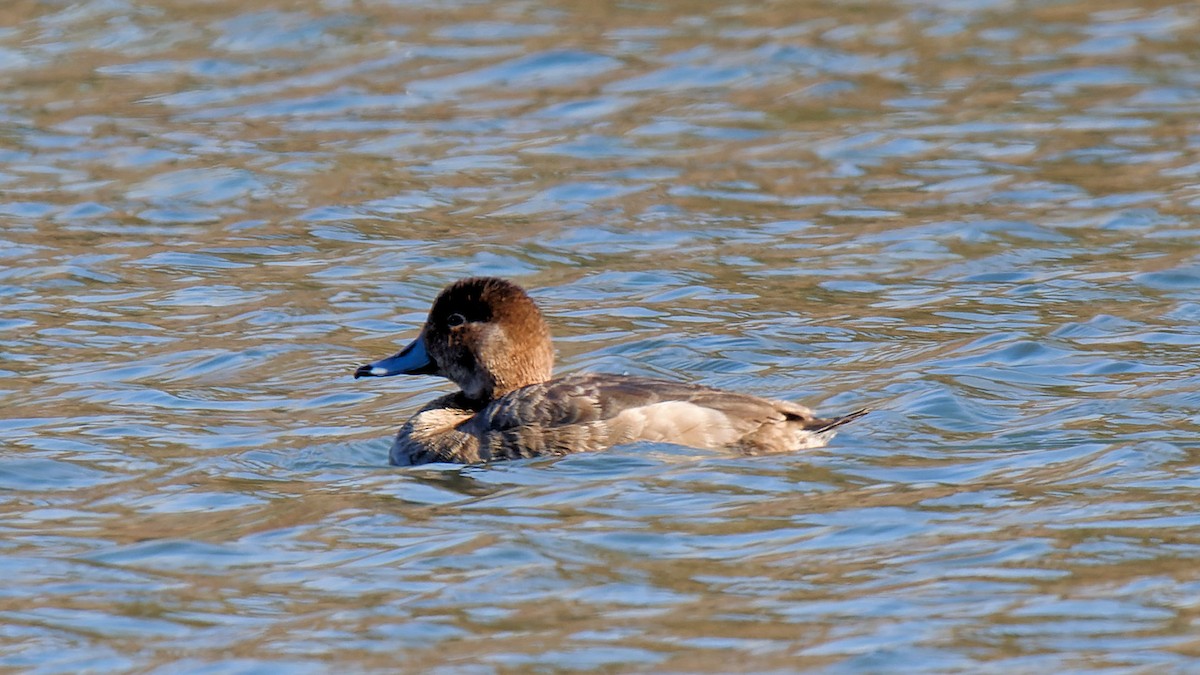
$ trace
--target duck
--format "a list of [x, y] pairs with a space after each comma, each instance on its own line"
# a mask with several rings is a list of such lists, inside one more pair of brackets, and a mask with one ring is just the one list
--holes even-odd
[[826, 446], [837, 428], [868, 413], [865, 408], [834, 418], [817, 418], [810, 409], [796, 403], [727, 391], [696, 384], [633, 375], [582, 372], [553, 377], [554, 353], [550, 329], [539, 307], [519, 284], [497, 277], [470, 277], [450, 283], [435, 297], [425, 322], [415, 339], [398, 353], [356, 368], [354, 378], [406, 375], [431, 375], [449, 379], [459, 390], [438, 397], [422, 407], [400, 428], [389, 450], [390, 464], [402, 466], [442, 463], [470, 464], [597, 451], [637, 441], [665, 442], [698, 448], [731, 450], [749, 455], [789, 452]]

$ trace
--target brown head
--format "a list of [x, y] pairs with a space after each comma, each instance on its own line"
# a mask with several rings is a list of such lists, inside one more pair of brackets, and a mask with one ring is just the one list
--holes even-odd
[[469, 399], [482, 402], [496, 398], [520, 387], [546, 381], [551, 378], [554, 357], [549, 330], [537, 306], [521, 287], [507, 280], [491, 277], [477, 277], [460, 280], [446, 287], [435, 300], [425, 324], [416, 340], [396, 355], [358, 368], [354, 377], [405, 374], [435, 374], [449, 379], [459, 386]]

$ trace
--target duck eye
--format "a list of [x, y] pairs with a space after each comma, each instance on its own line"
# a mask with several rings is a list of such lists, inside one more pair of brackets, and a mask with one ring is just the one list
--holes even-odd
[[463, 324], [467, 321], [464, 316], [458, 313], [454, 313], [447, 316], [446, 322], [449, 327], [455, 327]]

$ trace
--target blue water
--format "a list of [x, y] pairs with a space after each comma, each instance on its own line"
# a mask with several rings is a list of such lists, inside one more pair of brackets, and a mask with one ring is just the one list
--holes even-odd
[[[0, 299], [0, 577], [0, 668], [21, 672], [670, 672], [1189, 672], [1197, 668], [1200, 380], [1200, 256], [1195, 9], [1188, 3], [804, 2], [621, 5], [535, 2], [180, 3], [125, 1], [14, 4], [0, 33]], [[406, 417], [448, 385], [425, 377], [353, 381], [353, 368], [412, 339], [435, 293], [449, 280], [475, 274], [511, 276], [532, 290], [555, 332], [559, 369], [641, 373], [800, 401], [830, 415], [867, 405], [876, 409], [818, 452], [750, 458], [665, 444], [636, 444], [601, 453], [482, 466], [387, 467], [388, 438]]]

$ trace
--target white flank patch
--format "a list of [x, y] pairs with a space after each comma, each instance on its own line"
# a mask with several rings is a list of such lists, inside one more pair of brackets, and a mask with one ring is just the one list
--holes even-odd
[[668, 442], [700, 448], [720, 448], [735, 442], [741, 437], [738, 430], [733, 427], [725, 414], [713, 409], [682, 401], [670, 401], [629, 409], [622, 412], [610, 421], [614, 429], [627, 429], [635, 439]]

